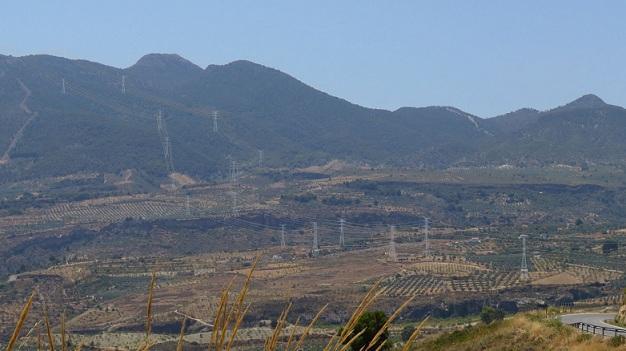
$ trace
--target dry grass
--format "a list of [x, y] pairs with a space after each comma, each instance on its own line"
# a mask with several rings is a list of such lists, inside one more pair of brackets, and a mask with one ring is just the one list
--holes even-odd
[[409, 338], [405, 343], [402, 349], [402, 351], [410, 351], [416, 339], [419, 335], [423, 326], [429, 318], [431, 316], [427, 316], [426, 318], [422, 320], [418, 326], [416, 327], [414, 331]]
[[275, 350], [283, 330], [287, 322], [287, 317], [292, 306], [291, 301], [287, 306], [281, 313], [277, 321], [276, 326], [272, 334], [266, 341], [264, 347], [265, 351]]
[[48, 341], [48, 346], [50, 351], [54, 351], [54, 347], [55, 341], [51, 331], [51, 327], [49, 321], [48, 310], [44, 303], [44, 319]]
[[148, 290], [148, 297], [146, 311], [146, 321], [145, 326], [146, 332], [145, 339], [142, 343], [137, 350], [140, 351], [147, 351], [152, 347], [152, 342], [150, 338], [152, 330], [152, 324], [153, 318], [152, 307], [154, 295], [154, 290], [156, 283], [156, 274], [157, 273], [153, 272], [151, 278]]
[[183, 351], [184, 341], [184, 335], [185, 327], [187, 319], [185, 318], [184, 318], [181, 325], [181, 328], [178, 341], [177, 344], [176, 351]]
[[25, 320], [26, 319], [31, 308], [34, 296], [34, 291], [27, 301], [25, 305], [22, 310], [14, 331], [10, 339], [6, 351], [12, 351], [14, 346], [18, 339]]
[[463, 350], [467, 351], [482, 350], [488, 351], [503, 350], [566, 350], [570, 351], [597, 350], [626, 350], [626, 346], [611, 347], [608, 343], [609, 339], [604, 339], [598, 336], [594, 337], [587, 337], [573, 328], [562, 324], [558, 320], [551, 318], [546, 318], [544, 313], [530, 313], [528, 314], [519, 314], [509, 319], [487, 325], [478, 325], [461, 330], [431, 337], [417, 343], [412, 350], [426, 350], [430, 351], [445, 350]]
[[[251, 279], [259, 261], [259, 256], [254, 261], [248, 272], [241, 288], [232, 301], [234, 278], [222, 292], [217, 307], [213, 316], [213, 326], [208, 347], [208, 351], [228, 351], [232, 350], [239, 328], [250, 306], [245, 303], [250, 287]], [[289, 313], [292, 307], [290, 302], [282, 312], [271, 335], [265, 340], [264, 351], [274, 351], [278, 350], [293, 351], [302, 349], [306, 344], [307, 338], [325, 311], [328, 305], [321, 308], [297, 338], [296, 333], [299, 317], [296, 321], [289, 335], [285, 335]], [[365, 295], [339, 334], [333, 335], [323, 349], [325, 351], [347, 351], [365, 330], [354, 330], [359, 319], [372, 305], [381, 294], [378, 281]], [[156, 285], [156, 274], [153, 274], [148, 288], [146, 308], [145, 331], [142, 341], [137, 344], [136, 351], [149, 351], [156, 342], [152, 337], [152, 328], [154, 313], [153, 308], [154, 296]], [[23, 309], [6, 351], [12, 351], [32, 305], [34, 293], [29, 299]], [[372, 350], [384, 333], [412, 299], [409, 299], [394, 312], [364, 351]], [[50, 322], [47, 309], [44, 303], [44, 323], [47, 336], [48, 350], [55, 351], [55, 339]], [[67, 351], [68, 337], [65, 322], [65, 314], [62, 314], [60, 324], [61, 351]], [[176, 345], [176, 351], [184, 351], [186, 317], [182, 322]], [[44, 349], [40, 332], [37, 341], [37, 350]], [[409, 344], [417, 337], [423, 321], [413, 334]], [[81, 350], [83, 345], [79, 343], [76, 350]], [[406, 344], [403, 350], [409, 350]], [[37, 327], [37, 323], [31, 330]]]

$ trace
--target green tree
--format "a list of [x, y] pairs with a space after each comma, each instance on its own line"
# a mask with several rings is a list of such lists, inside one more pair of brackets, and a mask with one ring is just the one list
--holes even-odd
[[617, 251], [619, 247], [617, 242], [614, 240], [607, 240], [603, 243], [602, 248], [603, 254], [609, 254], [609, 253]]
[[480, 315], [481, 321], [486, 324], [489, 324], [493, 322], [498, 320], [502, 320], [504, 317], [504, 312], [498, 309], [488, 306], [486, 306], [482, 308]]
[[[357, 351], [366, 348], [386, 322], [388, 318], [383, 311], [367, 311], [358, 319], [351, 336], [348, 340], [362, 331], [365, 330], [351, 345], [352, 351]], [[385, 330], [381, 335], [377, 342], [373, 345], [372, 350], [388, 350], [392, 347], [392, 343], [389, 339], [389, 331]]]

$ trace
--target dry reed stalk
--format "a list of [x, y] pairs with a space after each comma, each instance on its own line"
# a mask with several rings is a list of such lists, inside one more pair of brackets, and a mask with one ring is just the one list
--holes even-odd
[[233, 344], [238, 331], [243, 319], [249, 308], [249, 304], [238, 317], [231, 333], [231, 334], [226, 350], [231, 350], [231, 348]]
[[146, 309], [146, 320], [145, 325], [146, 333], [144, 341], [140, 345], [137, 349], [139, 351], [145, 351], [149, 350], [152, 345], [150, 343], [150, 338], [152, 330], [153, 313], [152, 309], [154, 290], [156, 282], [156, 272], [153, 272], [152, 274], [150, 283], [148, 289], [148, 297]]
[[146, 341], [144, 345], [145, 346], [140, 347], [139, 351], [149, 351], [150, 349], [155, 343], [149, 342], [151, 341]]
[[[246, 277], [246, 279], [233, 305], [229, 310], [227, 314], [225, 314], [226, 318], [225, 322], [223, 323], [221, 336], [218, 345], [216, 345], [216, 351], [220, 351], [223, 347], [227, 329], [230, 325], [232, 320], [238, 321], [245, 313], [243, 309], [243, 304], [246, 296], [249, 289], [251, 279], [254, 271], [260, 258], [258, 254], [253, 262], [249, 272]], [[228, 344], [231, 345], [233, 341], [236, 334], [231, 332], [231, 336], [230, 340]]]
[[147, 308], [146, 315], [147, 313], [146, 322], [146, 338], [147, 340], [150, 336], [152, 329], [152, 311], [153, 297], [154, 289], [156, 281], [156, 274], [154, 271], [152, 274], [151, 281], [149, 286], [148, 297]]
[[30, 296], [23, 308], [21, 312], [15, 329], [10, 339], [6, 349], [8, 351], [12, 351], [15, 344], [19, 336], [21, 330], [31, 308], [34, 295], [34, 291]]
[[390, 325], [399, 315], [404, 308], [413, 300], [415, 296], [412, 296], [406, 301], [390, 316], [382, 327], [378, 331], [374, 336], [368, 345], [365, 349], [365, 351], [369, 350], [377, 343], [384, 332], [388, 329]]
[[273, 331], [272, 335], [266, 340], [265, 347], [265, 351], [272, 351], [276, 349], [278, 341], [285, 325], [288, 314], [292, 306], [291, 301], [286, 307], [281, 313], [281, 314], [277, 320], [276, 326]]
[[62, 351], [67, 351], [66, 329], [65, 320], [65, 313], [63, 313], [61, 317], [61, 343], [62, 343], [61, 347]]
[[217, 350], [217, 344], [219, 335], [218, 331], [221, 330], [221, 325], [225, 317], [221, 316], [224, 314], [228, 304], [228, 299], [230, 290], [233, 283], [234, 278], [222, 292], [222, 295], [221, 295], [219, 304], [215, 314], [214, 319], [213, 328], [211, 338], [208, 349], [210, 350], [212, 344]]
[[345, 344], [352, 333], [356, 324], [365, 311], [367, 310], [380, 294], [378, 287], [380, 283], [380, 280], [374, 284], [363, 298], [348, 321], [343, 327], [339, 337], [332, 337], [324, 348], [323, 351], [337, 351]]
[[184, 340], [184, 336], [186, 321], [187, 321], [186, 317], [185, 317], [182, 322], [178, 341], [176, 349], [176, 351], [183, 351]]
[[289, 350], [289, 348], [291, 345], [293, 338], [298, 327], [299, 321], [300, 321], [300, 317], [298, 317], [295, 322], [292, 330], [288, 339], [285, 347], [284, 350]]
[[310, 331], [321, 315], [325, 310], [328, 306], [328, 304], [324, 305], [326, 306], [323, 306], [310, 323], [304, 331], [295, 347], [295, 350], [299, 350], [303, 344], [306, 338]]
[[344, 351], [348, 350], [348, 348], [367, 330], [365, 329], [362, 330], [351, 338], [340, 350], [340, 351]]
[[52, 334], [48, 316], [48, 310], [46, 306], [44, 304], [44, 320], [47, 334], [48, 338], [49, 349], [50, 351], [54, 351], [54, 338]]
[[423, 326], [430, 317], [431, 316], [426, 316], [418, 325], [415, 329], [414, 331], [404, 345], [402, 349], [402, 351], [409, 351], [412, 345], [419, 334]]
[[[43, 320], [38, 320], [33, 326], [24, 336], [23, 339], [25, 339], [29, 337], [35, 329], [39, 330], [39, 326], [42, 321]], [[28, 341], [29, 340], [23, 340], [17, 348], [17, 351], [20, 351], [25, 346]]]

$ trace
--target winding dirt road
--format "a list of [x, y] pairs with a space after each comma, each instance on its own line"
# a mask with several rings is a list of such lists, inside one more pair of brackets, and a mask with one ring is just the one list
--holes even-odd
[[10, 143], [7, 149], [4, 153], [0, 159], [0, 165], [9, 163], [10, 159], [10, 154], [17, 144], [21, 139], [25, 130], [36, 116], [37, 116], [37, 112], [33, 112], [28, 106], [27, 103], [32, 94], [29, 88], [19, 79], [16, 79], [25, 95], [19, 105], [21, 110], [29, 116], [25, 122], [15, 134], [12, 138]]

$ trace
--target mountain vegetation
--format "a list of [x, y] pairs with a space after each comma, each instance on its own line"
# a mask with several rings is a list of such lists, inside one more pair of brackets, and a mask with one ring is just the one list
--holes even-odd
[[[237, 160], [242, 168], [257, 164], [258, 151], [263, 150], [263, 165], [273, 167], [294, 167], [324, 164], [336, 159], [359, 165], [437, 168], [455, 166], [531, 165], [562, 164], [584, 166], [592, 163], [623, 164], [626, 159], [626, 109], [605, 103], [597, 96], [587, 95], [566, 105], [547, 111], [524, 109], [506, 115], [484, 119], [452, 107], [438, 106], [419, 108], [407, 107], [392, 111], [362, 107], [315, 89], [280, 71], [247, 61], [237, 61], [223, 65], [211, 65], [203, 69], [179, 56], [170, 54], [148, 54], [131, 67], [121, 69], [83, 60], [73, 60], [45, 55], [18, 57], [0, 56], [0, 153], [6, 154], [0, 163], [0, 177], [4, 182], [88, 172], [118, 173], [131, 169], [149, 179], [163, 179], [174, 171], [206, 180], [227, 175], [231, 160]], [[161, 131], [156, 124], [159, 110], [163, 117]], [[168, 167], [165, 155], [170, 154], [172, 167]]]

